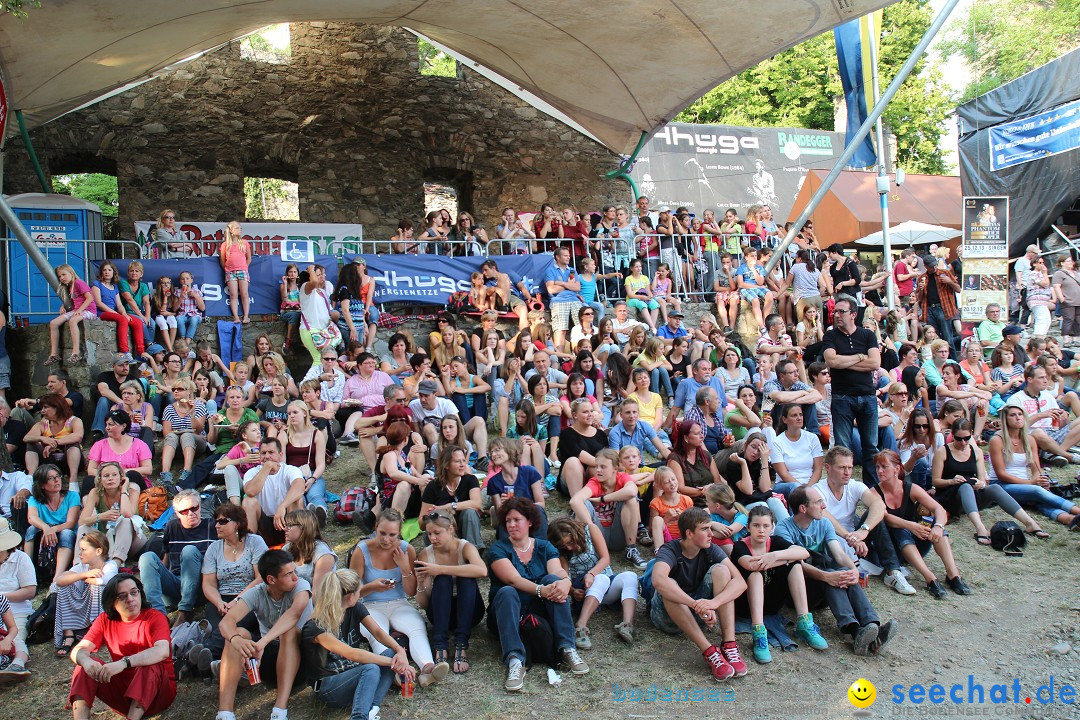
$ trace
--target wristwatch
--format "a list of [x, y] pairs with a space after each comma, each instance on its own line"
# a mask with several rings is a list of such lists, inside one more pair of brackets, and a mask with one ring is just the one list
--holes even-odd
[[869, 532], [870, 528], [864, 523], [860, 525], [859, 529], [862, 530]]
[[132, 667], [130, 659], [130, 657], [126, 656], [122, 659], [127, 669], [129, 669]]
[[457, 511], [457, 506], [458, 504], [456, 500], [453, 500], [451, 504], [452, 511], [455, 512]]

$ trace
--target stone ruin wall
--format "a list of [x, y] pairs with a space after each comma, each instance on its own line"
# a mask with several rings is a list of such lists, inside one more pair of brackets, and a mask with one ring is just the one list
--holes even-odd
[[[174, 208], [180, 218], [225, 221], [244, 218], [244, 176], [275, 177], [298, 182], [301, 221], [363, 223], [367, 239], [387, 238], [394, 233], [399, 218], [422, 220], [425, 179], [472, 184], [461, 205], [492, 228], [505, 205], [533, 211], [543, 202], [593, 209], [610, 202], [630, 203], [630, 191], [626, 183], [602, 179], [619, 158], [598, 144], [535, 109], [474, 72], [459, 68], [458, 78], [421, 76], [415, 37], [400, 28], [317, 22], [291, 25], [292, 61], [278, 65], [241, 59], [238, 41], [147, 83], [33, 131], [30, 136], [46, 173], [103, 172], [118, 175], [120, 235], [131, 238], [133, 220], [156, 219], [162, 207]], [[4, 180], [6, 194], [40, 190], [19, 138], [7, 143]]]

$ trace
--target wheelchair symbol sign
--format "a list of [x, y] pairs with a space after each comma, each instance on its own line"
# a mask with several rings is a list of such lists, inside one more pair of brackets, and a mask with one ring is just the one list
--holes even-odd
[[281, 242], [281, 258], [284, 262], [291, 263], [314, 263], [315, 257], [313, 243], [307, 240], [285, 240]]

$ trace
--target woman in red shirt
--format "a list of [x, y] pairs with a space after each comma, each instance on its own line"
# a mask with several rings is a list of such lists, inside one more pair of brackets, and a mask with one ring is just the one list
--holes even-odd
[[[147, 604], [141, 583], [132, 574], [122, 573], [112, 579], [104, 588], [101, 599], [103, 613], [97, 617], [84, 637], [72, 650], [71, 660], [76, 665], [69, 694], [74, 720], [89, 720], [94, 699], [100, 698], [111, 708], [133, 720], [160, 713], [172, 705], [176, 695], [176, 682], [171, 655], [171, 637], [167, 617]], [[103, 644], [108, 648], [111, 662], [106, 663], [93, 656]]]

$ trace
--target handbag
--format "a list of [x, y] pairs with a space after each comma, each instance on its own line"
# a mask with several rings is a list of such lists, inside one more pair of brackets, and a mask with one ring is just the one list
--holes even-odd
[[[312, 342], [316, 349], [320, 351], [328, 347], [334, 347], [340, 344], [342, 340], [341, 332], [335, 323], [331, 320], [325, 328], [313, 330], [302, 313], [301, 317], [304, 327], [309, 332]], [[324, 301], [329, 315], [331, 311], [331, 307], [328, 299], [322, 289], [317, 289], [317, 291]]]

